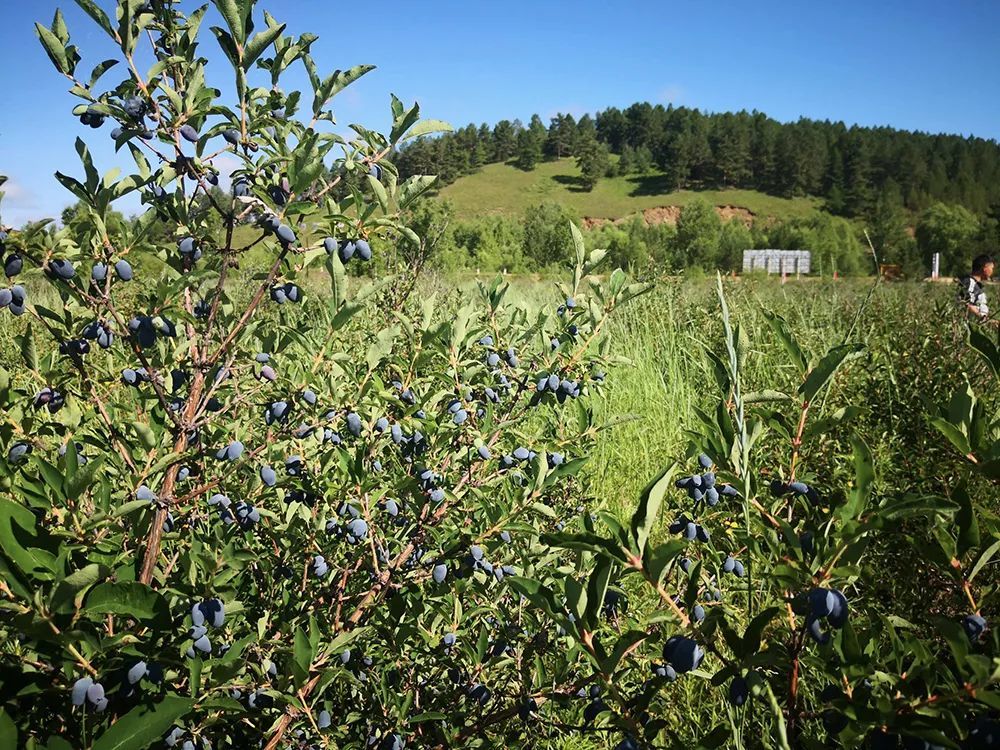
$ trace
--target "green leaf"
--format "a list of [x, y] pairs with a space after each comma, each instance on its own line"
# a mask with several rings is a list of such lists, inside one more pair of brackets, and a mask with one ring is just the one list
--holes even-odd
[[96, 585], [86, 597], [84, 608], [87, 612], [98, 614], [110, 614], [125, 615], [145, 622], [169, 622], [170, 616], [168, 603], [160, 594], [148, 586], [136, 581], [124, 581]]
[[643, 565], [652, 580], [658, 584], [662, 581], [670, 563], [682, 552], [686, 549], [686, 543], [678, 540], [672, 540], [654, 548], [644, 556]]
[[[215, 36], [220, 47], [234, 68], [241, 70], [239, 67], [239, 54], [232, 36], [225, 30], [217, 26], [213, 26], [209, 28]], [[240, 75], [244, 75], [241, 71]]]
[[676, 468], [676, 464], [672, 464], [664, 470], [646, 486], [641, 494], [637, 508], [631, 519], [631, 528], [637, 551], [640, 555], [644, 553], [646, 542], [658, 515], [665, 493], [671, 485]]
[[610, 580], [613, 567], [612, 561], [606, 557], [600, 556], [596, 560], [594, 569], [587, 582], [587, 590], [586, 605], [584, 613], [584, 621], [589, 629], [596, 629], [599, 618], [599, 614], [602, 607]]
[[980, 555], [967, 577], [967, 581], [971, 582], [984, 566], [989, 563], [998, 550], [1000, 550], [1000, 539], [992, 544]]
[[861, 357], [864, 347], [859, 344], [837, 346], [831, 349], [810, 372], [798, 390], [804, 401], [811, 402], [816, 396], [830, 381], [841, 366], [846, 362]]
[[296, 670], [297, 684], [304, 684], [308, 677], [314, 656], [309, 637], [302, 628], [298, 628], [295, 632], [293, 654]]
[[380, 181], [370, 174], [367, 177], [369, 184], [373, 191], [383, 212], [388, 214], [389, 210], [389, 200], [385, 188]]
[[976, 326], [971, 326], [969, 330], [969, 344], [972, 349], [980, 355], [989, 367], [995, 378], [1000, 378], [1000, 350], [997, 345], [982, 330]]
[[42, 478], [48, 487], [54, 491], [57, 497], [61, 500], [65, 499], [63, 492], [63, 477], [61, 472], [55, 467], [50, 464], [38, 454], [33, 455], [34, 462], [39, 468]]
[[[438, 179], [436, 175], [414, 175], [409, 177], [399, 185], [397, 201], [400, 209], [408, 207], [415, 199], [424, 193], [434, 185]], [[419, 238], [416, 243], [419, 244]]]
[[807, 359], [792, 333], [785, 319], [779, 315], [765, 310], [763, 314], [771, 328], [782, 344], [792, 361], [801, 376], [805, 375], [808, 368]]
[[174, 695], [168, 695], [151, 709], [139, 705], [120, 718], [93, 744], [93, 750], [140, 750], [148, 747], [155, 742], [162, 742], [162, 737], [170, 730], [171, 726], [190, 711], [195, 703], [191, 700]]
[[564, 591], [566, 599], [566, 606], [579, 622], [586, 624], [586, 614], [588, 606], [588, 599], [586, 587], [574, 577], [570, 576], [564, 580]]
[[329, 99], [370, 71], [375, 69], [375, 65], [357, 65], [345, 71], [338, 70], [325, 81], [314, 101], [314, 110], [318, 113]]
[[135, 21], [140, 0], [120, 0], [117, 16], [119, 21], [118, 28], [118, 36], [120, 41], [120, 45], [125, 54], [131, 56], [135, 48], [136, 34], [138, 30]]
[[6, 557], [25, 574], [30, 577], [50, 578], [59, 569], [54, 553], [36, 545], [48, 542], [39, 538], [36, 515], [23, 506], [0, 496], [0, 548]]
[[539, 581], [517, 576], [505, 577], [506, 584], [524, 596], [533, 604], [554, 618], [560, 609], [557, 604], [553, 592]]
[[357, 639], [365, 637], [369, 634], [370, 630], [368, 627], [360, 627], [340, 633], [330, 641], [325, 650], [327, 654], [337, 654]]
[[576, 266], [579, 272], [581, 272], [586, 260], [586, 253], [585, 246], [582, 234], [574, 222], [570, 222], [570, 228], [575, 250]]
[[79, 606], [84, 592], [110, 573], [110, 569], [103, 565], [94, 563], [86, 566], [68, 576], [58, 584], [52, 596], [52, 607], [57, 611], [69, 611], [67, 605]]
[[941, 417], [936, 417], [929, 420], [931, 425], [945, 436], [962, 455], [969, 455], [972, 451], [967, 436], [957, 427]]
[[744, 632], [743, 639], [744, 656], [756, 654], [760, 647], [763, 633], [768, 625], [781, 611], [779, 607], [772, 607], [764, 610], [754, 617]]
[[240, 10], [236, 0], [213, 0], [214, 4], [224, 19], [230, 31], [232, 37], [238, 45], [242, 46], [245, 41], [245, 36], [246, 32]]
[[279, 37], [286, 27], [286, 23], [275, 27], [270, 27], [258, 33], [248, 42], [244, 51], [243, 62], [243, 69], [248, 72], [252, 65], [269, 46]]
[[119, 517], [127, 515], [138, 510], [147, 509], [151, 507], [149, 500], [131, 500], [115, 508], [112, 514], [112, 517]]
[[10, 716], [4, 710], [0, 709], [0, 747], [9, 748], [14, 748], [18, 747], [18, 732], [16, 726]]
[[146, 424], [139, 422], [131, 422], [131, 427], [138, 437], [141, 443], [146, 450], [152, 450], [157, 444], [157, 439], [151, 428]]
[[651, 634], [643, 631], [635, 630], [629, 630], [618, 638], [612, 651], [601, 665], [601, 670], [606, 674], [612, 674], [617, 668], [623, 657], [638, 643], [651, 636]]
[[83, 202], [88, 205], [91, 205], [93, 201], [91, 195], [83, 185], [79, 181], [74, 178], [57, 171], [54, 175], [61, 184]]
[[371, 344], [366, 355], [366, 362], [370, 370], [375, 370], [382, 361], [391, 353], [395, 339], [401, 331], [400, 326], [393, 326], [382, 330], [376, 335], [376, 341]]
[[109, 18], [103, 10], [92, 0], [76, 0], [77, 5], [93, 19], [109, 36], [114, 37], [113, 29]]
[[36, 32], [49, 57], [59, 72], [66, 74], [70, 73], [67, 57], [66, 49], [53, 32], [41, 24], [36, 22], [35, 24]]
[[429, 721], [443, 721], [448, 719], [448, 715], [441, 712], [426, 712], [418, 714], [412, 715], [407, 718], [407, 723], [419, 723]]
[[24, 362], [28, 369], [34, 372], [38, 370], [38, 357], [35, 345], [33, 332], [34, 328], [30, 326], [26, 328], [25, 333], [18, 337], [21, 355]]
[[88, 85], [92, 88], [108, 70], [118, 63], [118, 60], [114, 59], [107, 59], [95, 66], [91, 74], [90, 80]]
[[952, 495], [952, 499], [956, 500], [959, 506], [959, 510], [955, 517], [958, 528], [957, 545], [957, 551], [960, 558], [969, 550], [979, 546], [980, 540], [980, 531], [975, 511], [967, 489], [963, 484], [956, 489]]
[[871, 450], [862, 438], [856, 434], [851, 436], [851, 443], [853, 448], [855, 472], [855, 481], [850, 493], [848, 501], [840, 512], [840, 516], [845, 520], [860, 517], [864, 512], [869, 501], [875, 477], [874, 472], [874, 463]]
[[699, 740], [695, 750], [714, 750], [721, 747], [728, 742], [732, 735], [730, 728], [725, 725], [719, 725], [706, 735]]
[[411, 127], [401, 139], [403, 141], [433, 133], [453, 132], [453, 127], [448, 123], [440, 120], [430, 119], [425, 119], [419, 121]]
[[97, 473], [103, 466], [105, 460], [105, 456], [99, 456], [90, 460], [82, 467], [65, 480], [65, 493], [67, 498], [76, 499], [88, 489], [92, 483]]
[[347, 280], [345, 267], [335, 252], [327, 257], [326, 265], [331, 281], [331, 291], [332, 295], [331, 304], [335, 311], [339, 310], [346, 300], [347, 294]]

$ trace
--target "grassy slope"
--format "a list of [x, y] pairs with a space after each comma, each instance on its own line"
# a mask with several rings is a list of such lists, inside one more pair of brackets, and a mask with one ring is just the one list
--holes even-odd
[[619, 218], [649, 208], [673, 205], [683, 205], [700, 196], [714, 205], [729, 205], [746, 208], [756, 215], [784, 219], [807, 216], [818, 209], [818, 202], [811, 198], [784, 199], [749, 190], [669, 191], [662, 175], [603, 178], [591, 192], [583, 192], [578, 186], [579, 170], [572, 158], [540, 163], [532, 172], [525, 172], [506, 164], [493, 164], [444, 188], [439, 195], [453, 203], [458, 218], [469, 219], [489, 214], [521, 214], [527, 207], [544, 202], [558, 202], [570, 208], [582, 217]]

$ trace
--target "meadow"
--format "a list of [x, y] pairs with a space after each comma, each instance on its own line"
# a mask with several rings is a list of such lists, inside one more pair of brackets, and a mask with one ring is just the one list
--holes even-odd
[[744, 189], [705, 190], [672, 190], [663, 174], [655, 169], [644, 175], [617, 176], [600, 180], [592, 191], [584, 191], [578, 185], [580, 170], [574, 160], [563, 158], [541, 162], [529, 173], [506, 163], [487, 164], [475, 173], [464, 177], [440, 190], [440, 196], [453, 204], [457, 219], [469, 220], [491, 215], [521, 215], [528, 207], [547, 202], [556, 202], [582, 217], [620, 219], [645, 209], [672, 206], [680, 207], [701, 198], [713, 205], [740, 207], [763, 219], [787, 220], [812, 217], [822, 204], [818, 199], [806, 197], [784, 198]]

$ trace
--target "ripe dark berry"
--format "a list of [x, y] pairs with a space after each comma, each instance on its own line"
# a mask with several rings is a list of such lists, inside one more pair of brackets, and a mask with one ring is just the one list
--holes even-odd
[[347, 415], [346, 422], [348, 430], [353, 436], [358, 437], [362, 434], [362, 423], [359, 415], [355, 412], [351, 412]]
[[731, 682], [729, 688], [729, 699], [732, 705], [739, 707], [745, 704], [749, 696], [749, 686], [747, 680], [742, 677], [735, 677]]
[[432, 573], [432, 576], [435, 583], [443, 583], [447, 576], [448, 569], [446, 565], [442, 563], [434, 566]]
[[988, 628], [987, 621], [981, 615], [974, 613], [964, 617], [962, 621], [962, 626], [971, 642], [976, 643], [980, 641], [982, 636]]
[[126, 260], [123, 259], [116, 262], [114, 266], [116, 274], [119, 278], [121, 280], [126, 282], [132, 280], [133, 276], [133, 271], [130, 265]]
[[5, 274], [9, 279], [19, 274], [23, 268], [23, 259], [18, 253], [12, 253], [5, 258], [4, 267]]
[[73, 278], [75, 275], [75, 269], [69, 261], [64, 259], [55, 259], [50, 261], [46, 269], [47, 274], [51, 277], [66, 280]]
[[694, 640], [683, 636], [672, 636], [665, 644], [663, 650], [663, 660], [673, 666], [677, 673], [682, 674], [697, 668], [704, 656], [704, 652]]
[[830, 615], [837, 605], [837, 600], [832, 591], [821, 588], [814, 588], [809, 592], [808, 599], [812, 617], [817, 618], [824, 618]]

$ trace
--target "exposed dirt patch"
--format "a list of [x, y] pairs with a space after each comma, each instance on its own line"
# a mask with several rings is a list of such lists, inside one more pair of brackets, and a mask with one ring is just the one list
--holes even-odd
[[754, 213], [743, 207], [731, 206], [717, 206], [716, 211], [724, 222], [727, 222], [735, 219], [741, 222], [749, 228], [753, 223], [756, 217]]
[[611, 223], [611, 220], [606, 218], [586, 217], [582, 217], [580, 222], [584, 230], [590, 230]]
[[645, 223], [649, 225], [654, 225], [665, 224], [676, 225], [682, 209], [678, 206], [665, 206], [642, 210], [642, 217]]
[[[681, 206], [671, 205], [644, 209], [641, 213], [642, 220], [648, 225], [656, 225], [665, 224], [676, 225], [681, 212]], [[716, 212], [724, 222], [738, 220], [749, 228], [757, 217], [754, 213], [743, 207], [729, 205], [715, 206]], [[583, 217], [581, 223], [584, 229], [588, 230], [611, 224], [618, 225], [631, 221], [635, 214], [613, 220], [596, 217]]]

